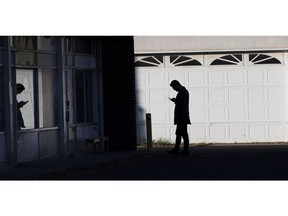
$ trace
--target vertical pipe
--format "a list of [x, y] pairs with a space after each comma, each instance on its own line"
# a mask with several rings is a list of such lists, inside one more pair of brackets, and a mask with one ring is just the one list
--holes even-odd
[[57, 55], [58, 53], [57, 62], [57, 66], [59, 71], [57, 79], [58, 78], [59, 79], [58, 88], [59, 95], [58, 99], [59, 109], [58, 108], [59, 118], [60, 138], [60, 143], [59, 147], [60, 153], [63, 156], [67, 154], [67, 147], [69, 139], [67, 136], [67, 131], [66, 133], [67, 128], [67, 124], [65, 120], [66, 115], [65, 117], [66, 101], [66, 94], [65, 81], [66, 83], [65, 76], [65, 70], [64, 72], [65, 66], [64, 68], [65, 62], [65, 52], [64, 47], [65, 39], [66, 38], [58, 36], [60, 37], [57, 37]]
[[152, 148], [152, 133], [151, 118], [151, 113], [146, 113], [146, 125], [147, 141], [147, 151], [150, 151]]

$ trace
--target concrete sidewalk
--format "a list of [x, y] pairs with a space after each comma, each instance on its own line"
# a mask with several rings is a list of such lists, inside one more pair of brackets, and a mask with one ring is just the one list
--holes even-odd
[[147, 153], [146, 149], [138, 149], [135, 151], [115, 151], [98, 153], [90, 154], [80, 154], [73, 157], [56, 157], [26, 162], [21, 163], [21, 166], [15, 167], [0, 167], [0, 180], [38, 180], [45, 179], [45, 176], [48, 176], [52, 174], [64, 172], [69, 171], [78, 170], [96, 167], [100, 165], [104, 165], [107, 163], [111, 163], [119, 161], [125, 159], [137, 157], [141, 157]]

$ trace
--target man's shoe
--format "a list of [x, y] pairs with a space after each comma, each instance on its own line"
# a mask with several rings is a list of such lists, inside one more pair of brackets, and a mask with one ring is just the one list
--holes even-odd
[[171, 149], [173, 150], [167, 151], [167, 153], [174, 154], [178, 155], [179, 153], [179, 151], [175, 149]]
[[189, 150], [184, 150], [179, 154], [182, 155], [189, 155]]

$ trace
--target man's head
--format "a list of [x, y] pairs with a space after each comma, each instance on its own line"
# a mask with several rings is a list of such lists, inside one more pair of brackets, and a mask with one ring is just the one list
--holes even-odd
[[25, 88], [22, 84], [18, 83], [16, 84], [17, 86], [17, 94], [21, 94], [20, 93], [25, 90]]
[[170, 83], [170, 85], [175, 91], [179, 91], [182, 87], [182, 85], [178, 82], [180, 81], [174, 80]]

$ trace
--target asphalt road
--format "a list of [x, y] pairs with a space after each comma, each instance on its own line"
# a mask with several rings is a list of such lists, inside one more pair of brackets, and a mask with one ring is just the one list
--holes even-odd
[[288, 145], [260, 145], [226, 146], [206, 146], [190, 147], [190, 156], [171, 155], [165, 152], [169, 149], [165, 148], [154, 149], [151, 153], [142, 156], [113, 161], [96, 167], [56, 174], [46, 179], [55, 180], [288, 180]]

